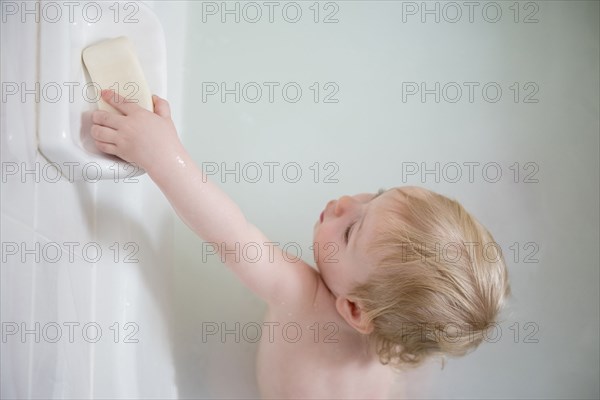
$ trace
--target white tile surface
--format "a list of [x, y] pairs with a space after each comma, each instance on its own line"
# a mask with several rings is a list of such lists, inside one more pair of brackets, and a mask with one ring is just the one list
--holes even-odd
[[34, 319], [36, 265], [33, 261], [34, 255], [25, 255], [26, 249], [35, 249], [35, 235], [32, 229], [2, 212], [1, 219], [2, 256], [3, 258], [0, 270], [1, 285], [0, 292], [0, 311], [3, 327], [3, 332], [9, 332], [6, 326], [11, 325], [10, 331], [17, 329], [16, 334], [6, 336], [6, 343], [2, 339], [0, 353], [1, 365], [3, 373], [1, 392], [3, 398], [25, 398], [29, 396], [32, 385], [31, 372], [31, 361], [33, 356], [31, 336], [21, 337], [22, 328], [33, 329]]
[[[2, 322], [24, 322], [33, 328], [38, 321], [42, 336], [39, 344], [32, 340], [1, 345], [1, 394], [3, 398], [89, 398], [103, 395], [110, 398], [176, 398], [177, 392], [174, 381], [167, 317], [170, 313], [170, 271], [172, 255], [172, 213], [161, 193], [146, 177], [134, 185], [55, 181], [52, 171], [36, 150], [36, 102], [31, 95], [25, 102], [17, 101], [2, 102], [1, 134], [3, 171], [5, 178], [2, 182], [2, 241], [24, 242], [29, 249], [39, 243], [38, 261], [31, 255], [22, 263], [18, 255], [2, 265]], [[8, 24], [2, 23], [2, 80], [36, 82], [37, 27], [20, 23], [20, 18]], [[82, 329], [87, 324], [97, 324], [103, 331], [97, 344], [85, 340]], [[44, 326], [51, 335], [53, 322], [62, 327], [62, 338], [55, 343], [43, 338]], [[141, 344], [123, 343], [126, 335], [132, 333], [132, 326], [124, 326], [129, 321], [140, 327], [134, 338], [145, 337]], [[21, 176], [21, 162], [38, 167], [38, 173]], [[96, 260], [93, 252], [83, 253], [84, 248], [98, 245], [103, 254]], [[58, 260], [52, 252], [44, 254], [43, 249], [53, 250], [55, 242], [64, 251]], [[6, 163], [17, 163], [18, 170], [14, 176], [5, 169]], [[75, 322], [73, 343], [68, 340], [68, 324]], [[139, 259], [137, 263], [125, 263], [128, 256]], [[68, 254], [67, 243], [71, 243], [74, 254]], [[117, 331], [120, 343], [113, 343]]]

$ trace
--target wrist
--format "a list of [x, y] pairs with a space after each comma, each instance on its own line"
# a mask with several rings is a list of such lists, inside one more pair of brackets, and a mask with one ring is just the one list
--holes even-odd
[[184, 148], [178, 140], [176, 143], [172, 143], [168, 146], [157, 148], [153, 155], [142, 167], [154, 181], [162, 179], [164, 177], [177, 173], [178, 170], [186, 167], [190, 162], [189, 156]]

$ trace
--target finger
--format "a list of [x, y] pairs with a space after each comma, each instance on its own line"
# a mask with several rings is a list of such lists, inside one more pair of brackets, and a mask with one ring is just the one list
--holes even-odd
[[107, 143], [116, 143], [117, 135], [118, 135], [117, 131], [111, 128], [106, 127], [99, 125], [93, 125], [91, 129], [91, 135], [95, 140]]
[[102, 99], [119, 111], [125, 115], [128, 115], [142, 108], [140, 106], [133, 102], [128, 101], [123, 97], [114, 91], [109, 89], [106, 89], [101, 92]]
[[116, 145], [110, 143], [106, 143], [101, 141], [95, 141], [95, 144], [98, 149], [99, 150], [105, 153], [113, 155], [116, 155], [117, 149]]
[[163, 99], [156, 95], [153, 95], [152, 97], [154, 105], [154, 112], [160, 116], [163, 117], [170, 118], [171, 116], [171, 112], [169, 103], [164, 99]]
[[92, 113], [92, 121], [96, 124], [108, 127], [115, 129], [118, 129], [124, 121], [125, 117], [121, 115], [116, 114], [101, 110], [97, 110]]

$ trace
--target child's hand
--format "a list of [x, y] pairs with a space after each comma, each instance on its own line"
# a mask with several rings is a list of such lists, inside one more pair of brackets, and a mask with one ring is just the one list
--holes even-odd
[[102, 90], [102, 99], [125, 115], [118, 115], [98, 110], [93, 112], [92, 119], [94, 124], [91, 129], [91, 134], [95, 141], [96, 146], [100, 151], [117, 156], [128, 162], [133, 163], [146, 170], [153, 165], [159, 164], [162, 157], [168, 157], [171, 151], [181, 146], [170, 113], [170, 107], [167, 101], [155, 95], [153, 97], [154, 113], [142, 108], [135, 103], [128, 102], [121, 96], [111, 90]]

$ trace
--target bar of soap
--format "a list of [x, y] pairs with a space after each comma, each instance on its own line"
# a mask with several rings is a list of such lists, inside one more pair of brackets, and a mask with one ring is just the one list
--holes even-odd
[[[134, 101], [140, 106], [153, 112], [152, 96], [141, 67], [131, 42], [126, 36], [116, 38], [105, 40], [94, 45], [88, 47], [83, 50], [82, 57], [92, 81], [99, 85], [101, 89], [112, 89], [129, 101]], [[99, 109], [121, 115], [122, 114], [99, 97], [98, 105]]]

